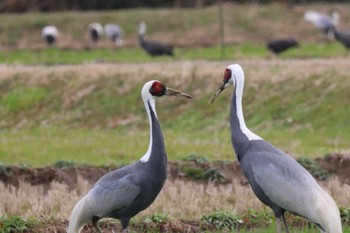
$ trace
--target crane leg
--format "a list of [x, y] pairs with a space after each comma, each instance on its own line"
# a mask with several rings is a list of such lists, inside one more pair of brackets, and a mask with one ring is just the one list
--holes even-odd
[[282, 233], [281, 230], [281, 221], [280, 217], [276, 217], [276, 224], [277, 230], [276, 228], [277, 232], [278, 233]]
[[102, 233], [102, 232], [99, 227], [97, 223], [100, 218], [95, 218], [95, 216], [92, 220], [92, 222], [93, 226], [98, 233]]
[[284, 214], [282, 215], [282, 219], [284, 226], [285, 232], [288, 233], [289, 233], [289, 232], [286, 220]]

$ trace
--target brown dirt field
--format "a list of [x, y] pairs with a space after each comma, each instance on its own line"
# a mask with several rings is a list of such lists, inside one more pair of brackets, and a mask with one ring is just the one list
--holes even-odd
[[[75, 165], [59, 168], [52, 166], [32, 168], [21, 167], [16, 165], [11, 165], [7, 167], [7, 172], [0, 172], [0, 181], [7, 185], [11, 185], [17, 187], [20, 183], [25, 182], [34, 185], [42, 185], [47, 188], [50, 187], [50, 183], [52, 182], [65, 183], [72, 191], [76, 187], [79, 176], [91, 184], [95, 183], [102, 175], [117, 168], [112, 166], [105, 166], [99, 167], [87, 165]], [[209, 181], [195, 179], [190, 177], [183, 172], [182, 172], [181, 168], [184, 164], [205, 169], [212, 167], [215, 168], [225, 176], [227, 180], [225, 183], [237, 182], [243, 185], [248, 185], [237, 161], [233, 162], [223, 162], [219, 161], [215, 162], [207, 163], [185, 162], [181, 161], [169, 161], [168, 166], [168, 179], [172, 181], [177, 179], [190, 180], [205, 183]], [[342, 183], [350, 184], [350, 154], [335, 154], [327, 157], [317, 159], [317, 163], [331, 174], [332, 177], [335, 177]]]
[[[18, 188], [21, 184], [28, 183], [33, 186], [43, 186], [48, 193], [52, 183], [62, 183], [66, 185], [71, 192], [77, 191], [79, 179], [86, 180], [90, 186], [104, 174], [116, 168], [112, 166], [97, 167], [88, 165], [73, 165], [61, 168], [52, 166], [32, 168], [27, 168], [13, 165], [0, 170], [0, 181], [6, 186], [13, 186]], [[248, 188], [248, 184], [240, 169], [240, 165], [237, 161], [233, 162], [222, 162], [224, 161], [208, 162], [180, 161], [170, 161], [168, 165], [168, 181], [176, 183], [177, 180], [181, 180], [187, 183], [200, 183], [206, 186], [215, 185], [230, 185], [235, 184], [243, 187]], [[215, 226], [203, 222], [199, 220], [186, 220], [175, 218], [170, 218], [170, 220], [165, 222], [154, 222], [150, 220], [131, 222], [130, 229], [137, 232], [147, 232], [151, 231], [160, 232], [202, 232], [215, 230]], [[338, 180], [341, 184], [350, 185], [350, 154], [333, 154], [323, 158], [317, 159], [317, 163], [331, 174], [327, 181], [320, 181], [324, 184], [328, 182], [328, 186], [332, 184], [332, 180]], [[225, 181], [214, 183], [204, 179], [193, 179], [183, 172], [183, 166], [187, 166], [204, 169], [214, 168], [226, 177]], [[37, 226], [30, 227], [24, 232], [66, 232], [66, 228], [68, 224], [68, 220], [55, 220], [45, 219]], [[114, 221], [101, 221], [100, 225], [104, 232], [113, 232], [112, 230], [120, 230], [120, 225], [117, 219]], [[302, 228], [307, 225], [307, 221], [304, 219], [289, 218], [287, 214], [287, 221]], [[95, 232], [91, 224], [87, 224], [84, 228], [82, 232], [86, 233]], [[249, 221], [244, 221], [244, 228], [254, 228], [258, 227]]]

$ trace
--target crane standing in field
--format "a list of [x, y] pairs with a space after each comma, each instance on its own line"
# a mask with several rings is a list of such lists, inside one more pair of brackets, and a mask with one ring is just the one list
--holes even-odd
[[110, 23], [111, 24], [106, 24], [104, 27], [104, 31], [107, 37], [114, 42], [116, 46], [122, 46], [123, 44], [123, 38], [122, 40], [123, 35], [123, 31], [121, 27], [119, 25]]
[[173, 46], [169, 45], [166, 45], [158, 42], [145, 40], [144, 38], [146, 33], [146, 23], [142, 21], [139, 25], [139, 39], [140, 45], [149, 55], [153, 56], [157, 56], [166, 55], [173, 56]]
[[331, 29], [333, 30], [332, 33], [334, 34], [334, 38], [340, 43], [347, 49], [347, 54], [350, 48], [350, 31], [341, 31], [336, 28]]
[[103, 34], [103, 28], [101, 24], [96, 22], [92, 22], [94, 23], [89, 24], [88, 28], [88, 32], [91, 40], [93, 44], [96, 44], [100, 39]]
[[289, 49], [294, 47], [298, 47], [299, 46], [298, 42], [294, 39], [276, 39], [268, 42], [267, 45], [266, 45], [269, 51], [274, 54], [279, 54]]
[[287, 223], [283, 214], [287, 211], [305, 217], [318, 226], [322, 233], [342, 233], [341, 221], [338, 207], [332, 198], [325, 190], [320, 187], [310, 173], [288, 155], [264, 140], [260, 137], [248, 129], [245, 123], [242, 107], [242, 99], [244, 83], [244, 72], [240, 65], [234, 64], [227, 67], [225, 71], [223, 83], [218, 90], [212, 99], [212, 103], [224, 89], [231, 85], [234, 85], [234, 91], [231, 104], [230, 115], [231, 137], [232, 144], [243, 171], [251, 187], [258, 199], [271, 208], [276, 218], [277, 232], [281, 233], [281, 218], [282, 218], [285, 230], [288, 233]]
[[148, 116], [150, 127], [150, 143], [147, 152], [140, 160], [132, 164], [106, 174], [98, 180], [90, 191], [77, 203], [72, 212], [69, 219], [68, 233], [78, 233], [86, 222], [91, 220], [95, 229], [99, 232], [102, 232], [96, 224], [100, 219], [107, 217], [120, 219], [123, 228], [123, 232], [127, 232], [128, 225], [131, 218], [141, 211], [147, 208], [156, 198], [163, 186], [167, 176], [167, 159], [163, 136], [157, 116], [155, 108], [155, 97], [160, 97], [165, 95], [174, 96], [183, 96], [191, 99], [191, 96], [172, 89], [167, 87], [159, 81], [154, 80], [148, 82], [143, 86], [141, 94]]
[[339, 22], [339, 14], [337, 11], [333, 11], [331, 16], [314, 11], [307, 11], [304, 15], [304, 19], [309, 22], [313, 24], [318, 28], [325, 34], [327, 35], [328, 39], [333, 39], [333, 35], [331, 30], [337, 26]]
[[49, 45], [52, 45], [56, 43], [57, 42], [58, 34], [58, 29], [54, 26], [45, 26], [42, 31], [42, 36], [43, 40]]

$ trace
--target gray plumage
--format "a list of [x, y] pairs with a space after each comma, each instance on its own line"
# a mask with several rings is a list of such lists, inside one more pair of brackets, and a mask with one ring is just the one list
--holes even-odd
[[288, 155], [264, 140], [247, 128], [244, 120], [242, 106], [242, 98], [244, 83], [244, 74], [242, 68], [237, 64], [227, 66], [224, 77], [224, 82], [212, 99], [212, 103], [222, 91], [231, 84], [235, 86], [231, 104], [230, 115], [231, 137], [232, 144], [244, 174], [258, 199], [270, 207], [273, 211], [276, 218], [277, 232], [281, 233], [281, 225], [280, 220], [282, 219], [286, 232], [288, 232], [287, 226], [284, 216], [285, 210], [304, 217], [315, 223], [323, 233], [342, 233], [339, 210], [331, 196], [319, 186], [313, 177], [304, 168]]
[[153, 41], [145, 40], [146, 29], [146, 25], [145, 22], [140, 22], [139, 27], [139, 41], [140, 45], [149, 55], [153, 56], [157, 56], [166, 55], [173, 56], [173, 46], [169, 45], [161, 44], [163, 43]]
[[123, 41], [122, 39], [123, 35], [123, 31], [121, 27], [119, 25], [115, 24], [106, 24], [104, 27], [104, 32], [108, 38], [114, 42], [115, 42], [116, 46], [121, 46], [123, 45]]
[[325, 34], [327, 35], [329, 39], [333, 39], [332, 38], [331, 30], [337, 26], [339, 22], [339, 14], [337, 11], [333, 11], [331, 16], [314, 11], [307, 11], [304, 15], [304, 19], [309, 22], [310, 22], [316, 26], [320, 30]]
[[88, 193], [77, 203], [72, 212], [69, 219], [68, 233], [76, 233], [80, 231], [84, 224], [91, 220], [97, 231], [101, 232], [97, 225], [98, 220], [106, 217], [120, 219], [122, 225], [123, 231], [127, 231], [128, 224], [131, 218], [141, 211], [147, 208], [155, 199], [161, 190], [167, 177], [167, 157], [162, 133], [155, 109], [155, 97], [164, 95], [183, 96], [190, 98], [190, 96], [167, 87], [159, 81], [150, 81], [145, 84], [142, 90], [142, 97], [148, 115], [150, 126], [150, 142], [149, 147], [145, 155], [138, 161], [132, 164], [111, 172], [105, 175], [99, 179]]
[[350, 49], [350, 31], [341, 31], [335, 28], [333, 30], [334, 38], [340, 43], [348, 50]]

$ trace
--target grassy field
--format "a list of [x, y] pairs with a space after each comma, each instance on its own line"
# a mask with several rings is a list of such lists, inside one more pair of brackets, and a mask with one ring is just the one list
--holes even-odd
[[[92, 164], [121, 163], [130, 162], [141, 157], [148, 145], [148, 123], [140, 95], [141, 87], [146, 80], [160, 79], [168, 85], [194, 95], [194, 100], [167, 97], [161, 98], [157, 102], [158, 113], [164, 132], [169, 158], [178, 159], [192, 153], [202, 154], [211, 159], [220, 160], [234, 159], [229, 136], [228, 109], [232, 89], [227, 90], [215, 104], [209, 104], [210, 98], [215, 92], [222, 79], [222, 72], [230, 62], [179, 61], [177, 62], [158, 62], [138, 64], [93, 64], [44, 67], [2, 66], [0, 114], [1, 140], [0, 159], [6, 163], [28, 163], [34, 165], [51, 164], [59, 159], [70, 160]], [[347, 77], [347, 59], [340, 58], [333, 61], [325, 60], [249, 60], [240, 62], [246, 71], [247, 80], [244, 96], [244, 108], [247, 124], [258, 134], [295, 156], [304, 156], [319, 157], [329, 153], [347, 151], [349, 147], [349, 108], [347, 108], [348, 91], [350, 83]]]

